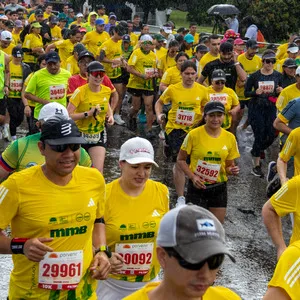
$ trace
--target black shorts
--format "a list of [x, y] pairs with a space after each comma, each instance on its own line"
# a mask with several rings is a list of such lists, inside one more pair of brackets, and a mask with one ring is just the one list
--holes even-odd
[[111, 82], [113, 83], [111, 84], [122, 84], [123, 83], [122, 80], [122, 76], [120, 76], [116, 78], [110, 78]]
[[126, 85], [127, 85], [129, 80], [130, 75], [129, 71], [128, 73], [125, 69], [122, 69], [122, 73], [121, 78], [123, 84]]
[[240, 104], [240, 108], [243, 109], [246, 107], [248, 107], [249, 103], [249, 100], [239, 100]]
[[128, 88], [127, 91], [131, 94], [136, 97], [142, 97], [143, 95], [146, 96], [151, 96], [155, 94], [155, 92], [154, 91], [146, 90], [136, 89], [132, 88]]
[[207, 185], [207, 189], [199, 189], [195, 187], [194, 188], [193, 182], [189, 179], [186, 200], [187, 204], [189, 202], [207, 209], [212, 208], [226, 208], [227, 206], [227, 184], [226, 182]]
[[107, 136], [106, 129], [104, 129], [100, 134], [100, 139], [99, 141], [95, 143], [91, 143], [81, 144], [81, 147], [85, 149], [87, 151], [89, 151], [87, 150], [93, 147], [100, 146], [106, 148], [107, 146]]
[[169, 146], [172, 159], [173, 162], [176, 162], [177, 156], [178, 154], [185, 137], [186, 137], [187, 133], [184, 130], [180, 129], [173, 129], [166, 137], [166, 144]]
[[2, 99], [0, 99], [0, 115], [4, 116], [6, 115], [7, 105], [7, 98], [5, 97]]

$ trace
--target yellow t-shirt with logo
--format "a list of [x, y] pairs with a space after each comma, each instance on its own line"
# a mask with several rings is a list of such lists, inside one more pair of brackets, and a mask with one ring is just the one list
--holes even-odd
[[[110, 60], [121, 59], [122, 55], [122, 49], [121, 45], [122, 45], [121, 41], [115, 42], [114, 42], [111, 37], [110, 39], [104, 42], [100, 47], [99, 52], [103, 50], [105, 53], [106, 58]], [[103, 65], [105, 69], [106, 73], [107, 76], [112, 79], [120, 77], [122, 73], [121, 68], [122, 67], [118, 67], [114, 68], [112, 64], [103, 62]]]
[[[260, 57], [256, 55], [254, 56], [252, 60], [247, 59], [247, 58], [244, 52], [243, 54], [239, 55], [237, 59], [241, 64], [242, 65], [244, 70], [247, 74], [247, 78], [248, 77], [253, 73], [262, 68], [262, 61]], [[246, 98], [244, 94], [245, 90], [243, 85], [243, 87], [238, 87], [240, 86], [236, 85], [235, 90], [240, 100], [248, 100], [251, 98]]]
[[300, 89], [297, 88], [296, 83], [295, 83], [283, 89], [278, 97], [278, 99], [276, 103], [276, 106], [279, 112], [281, 112], [285, 107], [288, 103], [290, 101], [296, 98], [300, 97]]
[[157, 68], [163, 71], [163, 73], [168, 69], [172, 67], [176, 66], [176, 64], [175, 57], [170, 57], [167, 52], [167, 54], [165, 55], [158, 61]]
[[204, 125], [190, 131], [184, 140], [181, 149], [187, 152], [190, 157], [190, 163], [189, 167], [191, 171], [201, 177], [207, 184], [219, 182], [226, 182], [228, 178], [227, 177], [225, 167], [226, 160], [233, 160], [240, 157], [235, 136], [224, 129], [221, 129], [220, 135], [216, 138], [210, 136], [207, 132]]
[[300, 175], [297, 175], [284, 184], [270, 199], [270, 201], [274, 209], [279, 216], [282, 217], [292, 212], [294, 216], [294, 224], [292, 234], [290, 241], [290, 245], [291, 244], [296, 241], [300, 240], [300, 205], [299, 207], [300, 201]]
[[61, 61], [61, 67], [64, 68], [65, 68], [67, 59], [71, 56], [73, 55], [74, 47], [74, 45], [69, 38], [65, 40], [60, 40], [54, 43], [58, 51]]
[[[30, 50], [36, 48], [43, 47], [43, 43], [42, 38], [40, 35], [36, 35], [32, 33], [25, 35], [25, 39], [23, 43], [23, 48], [29, 49]], [[27, 63], [36, 63], [37, 61], [37, 55], [30, 54], [30, 52], [24, 52], [24, 57], [23, 61]]]
[[9, 64], [10, 75], [9, 92], [9, 98], [21, 98], [21, 93], [23, 85], [23, 76], [22, 65], [16, 65], [11, 61]]
[[109, 34], [105, 31], [101, 32], [103, 33], [99, 33], [96, 31], [92, 31], [87, 33], [86, 33], [82, 41], [82, 42], [86, 47], [95, 57], [99, 55], [99, 47], [106, 41], [110, 39], [110, 38]]
[[195, 82], [192, 88], [185, 88], [181, 82], [169, 86], [163, 93], [160, 97], [161, 101], [165, 104], [171, 103], [171, 108], [168, 114], [168, 121], [166, 125], [166, 133], [168, 134], [174, 129], [181, 129], [188, 132], [202, 119], [202, 113], [203, 108], [208, 101], [208, 97], [207, 88]]
[[298, 127], [291, 131], [287, 138], [287, 139], [280, 153], [279, 152], [279, 156], [283, 161], [287, 162], [292, 158], [290, 157], [294, 157], [294, 175], [300, 175], [300, 151], [299, 153], [300, 147], [300, 128]]
[[179, 82], [181, 82], [182, 78], [180, 70], [175, 66], [170, 68], [165, 71], [161, 80], [161, 83], [167, 84], [168, 85], [175, 84]]
[[288, 43], [285, 43], [281, 45], [277, 48], [276, 56], [276, 60], [277, 59], [279, 60], [284, 59], [288, 57], [287, 51], [288, 47]]
[[267, 287], [278, 287], [284, 290], [288, 295], [292, 299], [298, 299], [300, 294], [300, 279], [299, 281], [300, 273], [299, 268], [300, 246], [300, 241], [297, 241], [292, 244], [284, 251], [279, 260], [277, 264], [272, 278]]
[[[25, 255], [12, 255], [14, 267], [10, 277], [9, 299], [39, 299], [43, 300], [54, 299], [60, 300], [69, 297], [80, 299], [97, 299], [95, 292], [96, 280], [92, 279], [89, 268], [93, 259], [92, 240], [92, 235], [95, 219], [103, 216], [104, 212], [105, 182], [100, 172], [95, 169], [76, 166], [72, 173], [72, 178], [68, 184], [64, 186], [57, 185], [47, 179], [42, 170], [42, 166], [35, 166], [23, 171], [12, 174], [0, 187], [3, 192], [3, 198], [0, 205], [0, 228], [5, 228], [11, 223], [12, 237], [31, 238], [41, 237], [54, 239], [46, 245], [54, 249], [53, 253], [48, 252], [49, 257], [39, 263], [28, 260]], [[72, 291], [46, 289], [38, 287], [39, 282], [50, 288], [51, 283], [46, 280], [53, 280], [52, 274], [59, 274], [61, 279], [78, 278], [79, 283], [76, 289]], [[60, 257], [64, 257], [63, 261], [54, 261]], [[56, 266], [65, 264], [64, 268]]]
[[63, 39], [61, 32], [61, 28], [58, 26], [56, 25], [52, 28], [50, 28], [52, 40], [52, 42], [58, 41]]
[[137, 45], [138, 41], [138, 35], [134, 34], [136, 33], [131, 32], [130, 34], [131, 46], [133, 46], [133, 47]]
[[[229, 289], [225, 287], [219, 286], [212, 286], [207, 289], [207, 290], [201, 299], [204, 300], [241, 300], [241, 297]], [[130, 295], [122, 299], [125, 300], [149, 300], [148, 293], [152, 290], [159, 286], [160, 282], [153, 282], [146, 284], [144, 287]]]
[[221, 92], [216, 92], [212, 87], [212, 86], [207, 87], [209, 101], [218, 101], [222, 103], [225, 107], [225, 116], [224, 121], [222, 125], [223, 128], [226, 129], [230, 128], [231, 124], [232, 118], [231, 114], [229, 112], [233, 107], [239, 105], [239, 102], [238, 97], [234, 90], [230, 88], [224, 86], [224, 87]]
[[[45, 68], [34, 73], [29, 81], [27, 86], [26, 91], [42, 99], [47, 100], [51, 102], [57, 102], [65, 106], [66, 106], [67, 101], [66, 97], [68, 84], [68, 78], [72, 76], [68, 71], [62, 68], [60, 69], [58, 74], [53, 75]], [[38, 119], [39, 114], [43, 104], [36, 102], [34, 113], [34, 118]]]
[[[147, 54], [143, 53], [141, 49], [140, 48], [135, 50], [134, 50], [130, 57], [128, 61], [128, 66], [133, 66], [135, 70], [142, 74], [146, 74], [149, 73], [153, 74], [155, 70], [156, 66], [156, 55], [151, 51]], [[147, 80], [144, 79], [133, 74], [130, 74], [130, 77], [127, 86], [129, 88], [131, 88], [143, 90], [149, 90], [153, 91], [154, 87], [153, 86], [153, 79], [151, 78]]]
[[78, 65], [78, 61], [75, 59], [74, 55], [73, 55], [69, 57], [66, 62], [65, 69], [69, 71], [71, 74], [72, 75], [79, 74], [80, 72]]
[[12, 33], [13, 43], [16, 45], [22, 45], [22, 44], [20, 37], [20, 33], [22, 32], [16, 33], [15, 34], [14, 29]]
[[166, 55], [168, 50], [166, 48], [162, 47], [158, 50], [156, 49], [155, 48], [155, 52], [157, 59], [158, 62], [162, 57]]
[[168, 189], [164, 184], [150, 180], [146, 181], [145, 188], [139, 196], [133, 197], [126, 194], [121, 187], [118, 179], [106, 185], [106, 203], [104, 217], [106, 228], [106, 232], [107, 244], [111, 250], [116, 252], [123, 256], [125, 263], [121, 272], [117, 275], [111, 273], [110, 277], [119, 280], [124, 280], [132, 282], [146, 282], [155, 278], [161, 269], [156, 254], [156, 239], [161, 219], [169, 209], [169, 194]]
[[71, 103], [76, 107], [75, 113], [83, 113], [90, 110], [92, 107], [99, 106], [100, 113], [94, 118], [94, 116], [75, 121], [80, 131], [87, 134], [95, 134], [99, 133], [103, 131], [105, 127], [105, 121], [107, 110], [108, 112], [109, 101], [111, 93], [111, 89], [101, 84], [101, 88], [100, 92], [92, 92], [89, 88], [88, 83], [75, 90], [69, 101]]
[[201, 70], [203, 70], [206, 64], [210, 62], [220, 58], [220, 55], [214, 56], [209, 52], [207, 53], [201, 58], [199, 63], [200, 65]]

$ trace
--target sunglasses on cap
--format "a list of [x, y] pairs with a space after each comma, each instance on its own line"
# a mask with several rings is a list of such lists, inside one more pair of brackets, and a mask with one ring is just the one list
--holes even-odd
[[186, 269], [191, 270], [197, 271], [195, 270], [199, 270], [207, 263], [210, 270], [214, 270], [219, 268], [222, 264], [224, 260], [225, 255], [223, 254], [219, 254], [211, 256], [205, 260], [200, 262], [196, 264], [192, 264], [183, 259], [174, 249], [170, 248], [164, 248], [170, 257], [174, 257], [182, 268]]
[[263, 62], [267, 64], [271, 64], [269, 63], [275, 64], [276, 60], [277, 59], [264, 59]]
[[105, 73], [104, 71], [91, 71], [90, 74], [94, 77], [98, 77], [99, 75], [102, 79], [104, 77]]
[[219, 80], [215, 81], [215, 84], [220, 85], [224, 85], [225, 83], [226, 82], [222, 80]]
[[52, 150], [56, 152], [57, 152], [61, 153], [65, 151], [69, 148], [70, 150], [74, 152], [78, 150], [79, 149], [81, 145], [79, 144], [68, 144], [56, 145], [52, 145], [48, 144], [51, 149]]

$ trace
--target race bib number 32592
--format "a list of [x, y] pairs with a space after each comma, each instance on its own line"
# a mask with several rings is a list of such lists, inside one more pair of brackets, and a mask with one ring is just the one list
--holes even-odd
[[40, 288], [54, 290], [70, 290], [75, 289], [79, 283], [82, 276], [83, 260], [83, 250], [76, 250], [78, 251], [58, 252], [48, 252], [45, 256], [43, 260], [39, 264], [39, 280], [38, 287]]

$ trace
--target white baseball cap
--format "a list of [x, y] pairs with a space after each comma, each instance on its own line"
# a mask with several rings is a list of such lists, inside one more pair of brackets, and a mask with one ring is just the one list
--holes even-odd
[[12, 41], [12, 36], [11, 32], [4, 30], [6, 31], [2, 31], [1, 34], [1, 40], [4, 41]]
[[120, 152], [119, 161], [124, 161], [124, 160], [130, 164], [149, 163], [151, 163], [158, 167], [157, 163], [154, 160], [154, 150], [151, 143], [147, 140], [143, 138], [137, 137], [127, 140], [121, 147]]
[[64, 117], [68, 119], [69, 119], [69, 115], [67, 110], [64, 106], [59, 103], [55, 102], [53, 102], [45, 105], [41, 108], [38, 119], [39, 120], [47, 121], [49, 119], [58, 116]]
[[152, 43], [153, 39], [149, 34], [145, 34], [141, 36], [140, 41], [144, 42], [145, 41], [151, 41]]
[[76, 16], [77, 18], [82, 17], [84, 17], [82, 13], [78, 13]]
[[168, 27], [164, 26], [162, 28], [167, 34], [171, 34], [172, 32], [172, 27]]
[[300, 76], [300, 66], [298, 66], [296, 70], [295, 76], [296, 75]]

